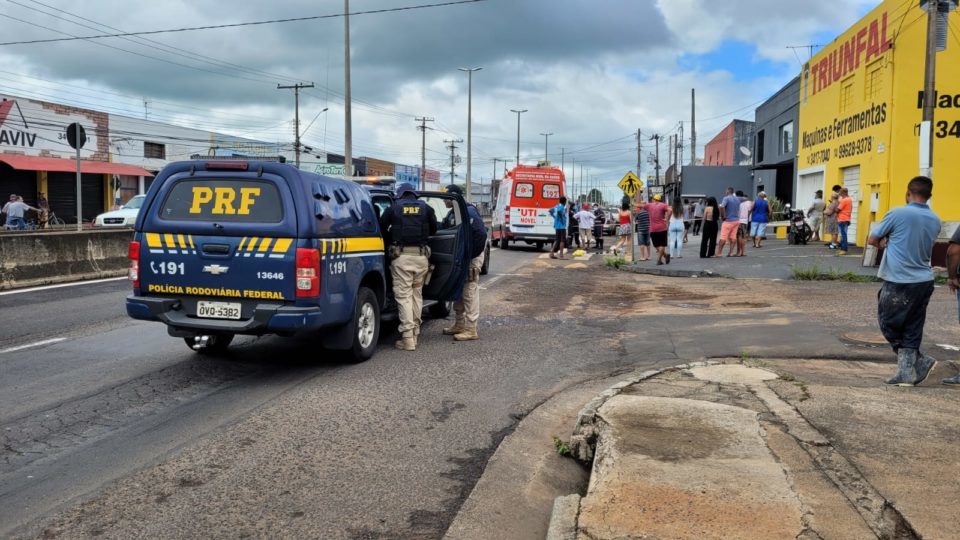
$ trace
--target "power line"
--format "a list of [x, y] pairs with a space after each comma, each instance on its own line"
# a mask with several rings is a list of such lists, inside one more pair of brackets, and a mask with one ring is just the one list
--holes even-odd
[[74, 36], [67, 38], [58, 38], [4, 42], [0, 42], [0, 46], [46, 43], [107, 38], [136, 36], [218, 29], [307, 21], [315, 20], [339, 18], [347, 16], [366, 15], [405, 11], [472, 3], [482, 2], [487, 0], [457, 0], [447, 2], [371, 10], [358, 11], [347, 14], [342, 13], [267, 20], [224, 24], [133, 32], [127, 32], [86, 36]]

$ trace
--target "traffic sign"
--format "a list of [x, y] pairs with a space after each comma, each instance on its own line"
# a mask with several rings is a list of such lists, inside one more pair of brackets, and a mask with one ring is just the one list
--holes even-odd
[[626, 195], [631, 197], [643, 188], [643, 183], [632, 171], [628, 171], [618, 184], [618, 186]]

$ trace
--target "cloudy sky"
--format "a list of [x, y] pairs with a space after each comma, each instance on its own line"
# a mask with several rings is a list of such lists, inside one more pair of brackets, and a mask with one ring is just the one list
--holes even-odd
[[[808, 52], [787, 47], [826, 43], [879, 3], [875, 0], [806, 0], [800, 3], [747, 0], [488, 0], [473, 3], [351, 17], [354, 154], [418, 165], [421, 141], [413, 117], [425, 115], [436, 119], [427, 135], [427, 166], [449, 171], [449, 153], [443, 140], [466, 138], [467, 78], [457, 67], [484, 67], [473, 76], [473, 176], [490, 179], [495, 158], [515, 158], [517, 117], [509, 109], [529, 109], [521, 118], [521, 161], [532, 162], [544, 156], [544, 133], [549, 132], [550, 160], [559, 163], [562, 147], [569, 176], [571, 158], [596, 182], [612, 186], [626, 170], [636, 169], [636, 133], [670, 135], [690, 116], [690, 88], [697, 88], [698, 145], [702, 145], [733, 118], [753, 119], [753, 108], [796, 75]], [[305, 143], [339, 153], [343, 150], [344, 26], [342, 17], [316, 20], [125, 38], [0, 46], [0, 92], [143, 117], [145, 98], [151, 119], [282, 142], [292, 142], [292, 95], [276, 89], [277, 83], [312, 82], [316, 87], [303, 93], [301, 115]], [[234, 2], [211, 0], [0, 0], [2, 42], [219, 24], [343, 13], [341, 0], [289, 0]], [[442, 0], [351, 0], [351, 12], [434, 3]], [[466, 147], [457, 150], [464, 162], [456, 171], [462, 180], [466, 158]], [[689, 125], [684, 153], [689, 157]]]

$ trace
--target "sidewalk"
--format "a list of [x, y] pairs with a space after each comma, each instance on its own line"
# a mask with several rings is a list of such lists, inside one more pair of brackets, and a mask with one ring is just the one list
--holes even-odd
[[602, 393], [582, 410], [570, 444], [576, 458], [593, 463], [587, 494], [557, 498], [548, 539], [675, 538], [960, 538], [956, 515], [959, 497], [955, 475], [960, 458], [960, 427], [956, 415], [960, 401], [960, 391], [939, 385], [940, 379], [958, 373], [950, 362], [939, 362], [923, 384], [915, 388], [888, 387], [882, 383], [895, 369], [888, 363], [817, 360], [744, 360], [700, 363], [638, 374]]
[[656, 265], [656, 251], [652, 249], [652, 259], [622, 267], [629, 271], [676, 277], [719, 277], [781, 279], [793, 279], [793, 267], [808, 269], [815, 267], [824, 272], [835, 270], [841, 273], [851, 272], [863, 276], [876, 276], [877, 268], [861, 266], [863, 249], [851, 246], [847, 256], [838, 256], [836, 250], [830, 250], [821, 243], [813, 243], [806, 245], [790, 245], [786, 240], [770, 239], [764, 241], [762, 249], [752, 248], [752, 242], [748, 240], [744, 257], [725, 257], [728, 247], [724, 247], [724, 256], [704, 259], [699, 258], [701, 236], [690, 236], [682, 251], [682, 258], [672, 258], [669, 265]]

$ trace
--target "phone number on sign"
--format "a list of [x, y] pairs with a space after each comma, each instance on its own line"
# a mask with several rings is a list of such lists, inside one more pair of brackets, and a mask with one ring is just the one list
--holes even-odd
[[872, 137], [866, 137], [859, 140], [841, 145], [836, 149], [835, 154], [838, 159], [856, 156], [872, 151], [873, 145]]

